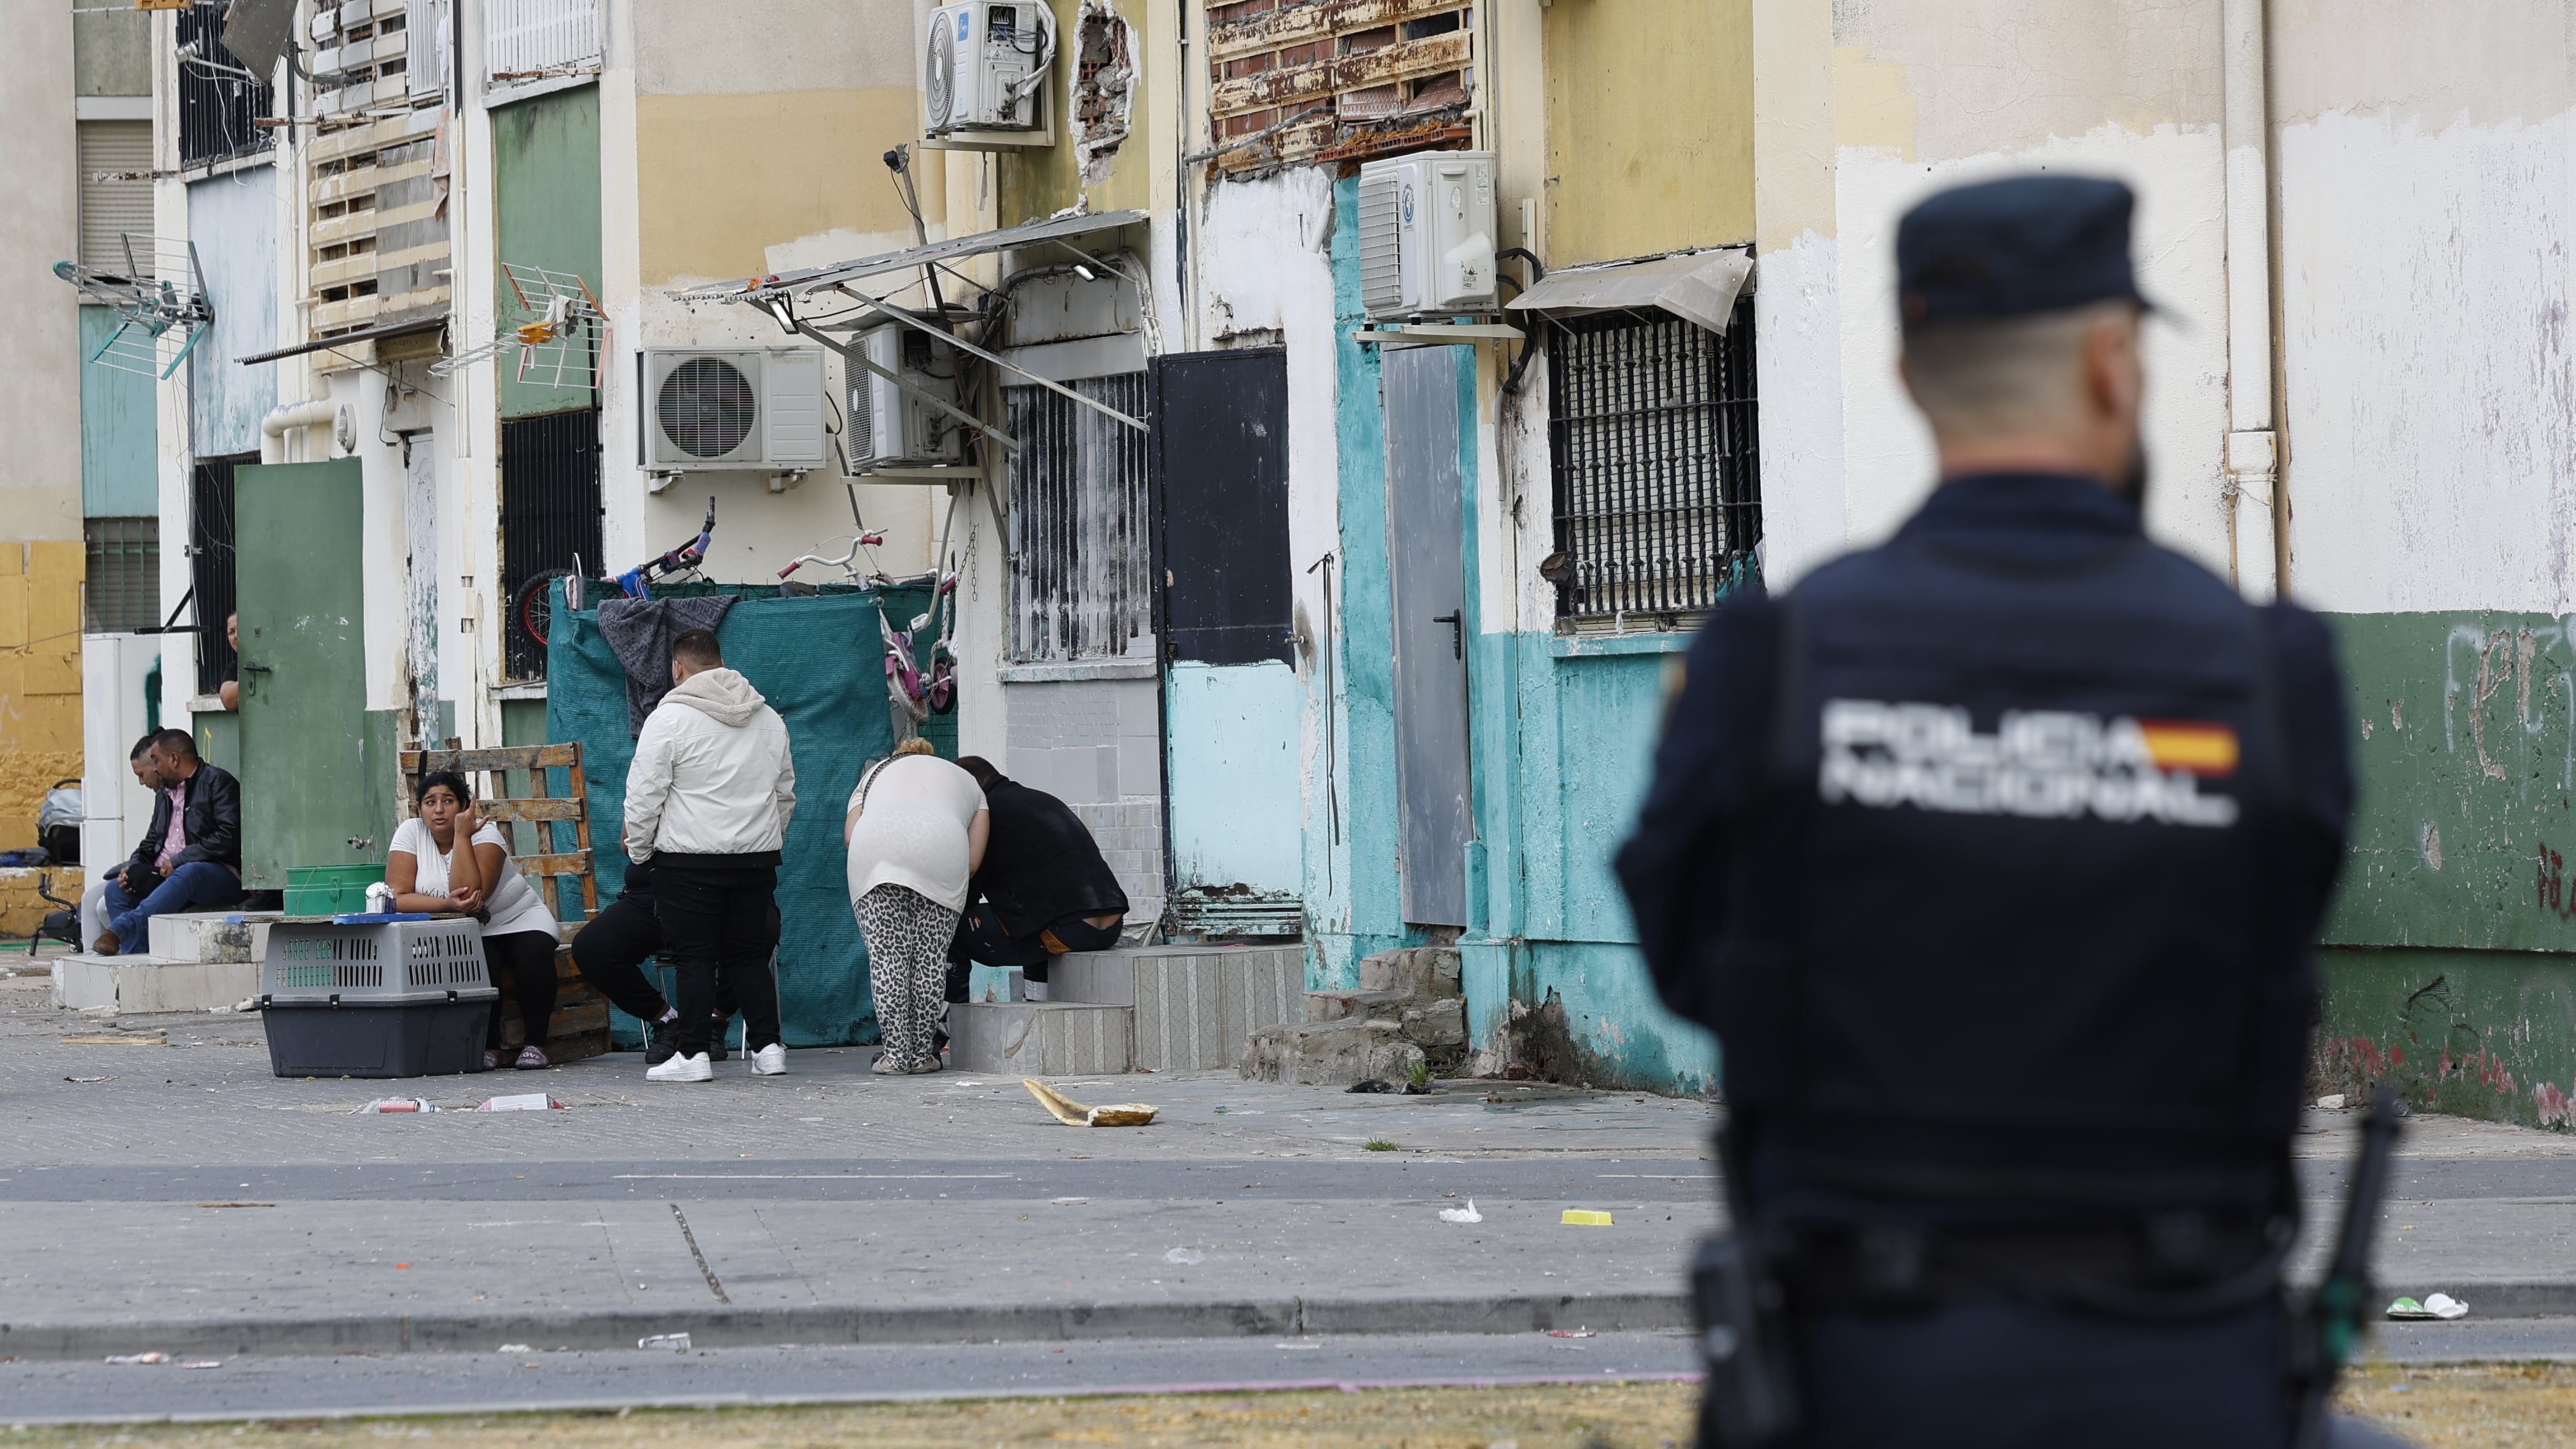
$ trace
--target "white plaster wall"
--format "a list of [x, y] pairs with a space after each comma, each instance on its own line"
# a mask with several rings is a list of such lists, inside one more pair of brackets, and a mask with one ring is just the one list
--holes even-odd
[[1839, 244], [1809, 229], [1785, 249], [1764, 254], [1758, 264], [1754, 309], [1763, 517], [1762, 567], [1770, 587], [1786, 587], [1809, 569], [1843, 551], [1851, 534], [1846, 493], [1841, 351], [1843, 327]]
[[2576, 366], [2570, 359], [2571, 256], [2570, 121], [2565, 111], [2487, 121], [2362, 108], [2332, 111], [2280, 129], [2282, 292], [2294, 590], [2314, 607], [2350, 611], [2482, 609], [2564, 612], [2576, 606], [2570, 556], [2576, 511]]
[[[1289, 558], [1296, 631], [1316, 643], [1298, 650], [1297, 669], [1309, 703], [1302, 712], [1299, 773], [1304, 796], [1302, 816], [1311, 840], [1329, 808], [1326, 789], [1348, 790], [1327, 772], [1325, 710], [1334, 712], [1333, 739], [1347, 739], [1341, 700], [1321, 698], [1326, 683], [1319, 648], [1334, 647], [1343, 603], [1339, 562], [1338, 339], [1329, 248], [1335, 219], [1332, 169], [1306, 166], [1259, 180], [1215, 185], [1200, 200], [1192, 247], [1194, 328], [1203, 345], [1222, 346], [1230, 339], [1285, 343], [1288, 380]], [[1332, 628], [1326, 626], [1325, 570], [1313, 567], [1326, 553], [1334, 553]], [[1340, 919], [1309, 918], [1313, 930], [1347, 929], [1347, 897], [1333, 898]], [[1347, 833], [1329, 868], [1334, 880], [1348, 880]], [[1310, 908], [1326, 897], [1310, 884]], [[1332, 677], [1337, 688], [1344, 676], [1337, 664]], [[1311, 878], [1320, 862], [1306, 863]]]
[[74, 117], [72, 20], [62, 7], [30, 4], [12, 8], [9, 39], [0, 45], [0, 132], [10, 139], [0, 158], [0, 183], [10, 199], [0, 210], [0, 274], [10, 279], [11, 299], [0, 334], [0, 361], [10, 381], [0, 392], [0, 435], [9, 439], [9, 465], [0, 475], [0, 533], [7, 541], [82, 539], [78, 293], [49, 274], [52, 265], [77, 253], [77, 143]]

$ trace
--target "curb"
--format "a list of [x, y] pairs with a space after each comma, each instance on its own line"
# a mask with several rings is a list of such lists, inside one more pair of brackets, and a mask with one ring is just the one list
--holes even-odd
[[686, 1332], [693, 1348], [1052, 1341], [1127, 1338], [1299, 1337], [1346, 1334], [1514, 1334], [1570, 1327], [1606, 1331], [1664, 1331], [1689, 1327], [1690, 1303], [1679, 1293], [1376, 1299], [1291, 1297], [1197, 1303], [1020, 1304], [877, 1307], [716, 1308], [679, 1312], [622, 1309], [552, 1313], [143, 1320], [93, 1323], [0, 1323], [0, 1355], [25, 1360], [76, 1360], [145, 1352], [208, 1356], [495, 1351], [504, 1343], [524, 1343], [539, 1351], [629, 1349], [644, 1337]]

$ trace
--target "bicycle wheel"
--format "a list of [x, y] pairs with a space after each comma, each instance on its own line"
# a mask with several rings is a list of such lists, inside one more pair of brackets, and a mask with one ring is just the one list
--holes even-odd
[[555, 580], [570, 577], [569, 569], [553, 569], [532, 576], [519, 586], [511, 606], [511, 617], [525, 636], [541, 650], [548, 646], [553, 596], [552, 584]]

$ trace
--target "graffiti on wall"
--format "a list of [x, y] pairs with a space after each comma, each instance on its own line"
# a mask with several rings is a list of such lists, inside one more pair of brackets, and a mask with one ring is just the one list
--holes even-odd
[[2454, 622], [2445, 638], [2443, 703], [2446, 750], [2456, 754], [2460, 747], [2460, 715], [2465, 714], [2468, 738], [2481, 778], [2504, 782], [2511, 776], [2502, 757], [2510, 748], [2503, 738], [2491, 739], [2490, 702], [2510, 686], [2513, 692], [2512, 725], [2534, 746], [2554, 729], [2559, 739], [2559, 788], [2576, 788], [2576, 728], [2570, 728], [2571, 709], [2576, 709], [2576, 671], [2559, 662], [2567, 654], [2569, 620], [2559, 620], [2537, 626], [2489, 628], [2480, 623]]

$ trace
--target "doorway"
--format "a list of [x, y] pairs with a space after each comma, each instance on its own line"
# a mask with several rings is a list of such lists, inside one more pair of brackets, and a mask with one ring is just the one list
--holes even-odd
[[1465, 646], [1472, 633], [1464, 598], [1460, 379], [1459, 360], [1474, 355], [1461, 347], [1389, 348], [1383, 360], [1394, 653], [1393, 669], [1399, 817], [1399, 867], [1403, 920], [1411, 925], [1464, 927], [1469, 923], [1465, 849], [1474, 832], [1470, 804], [1468, 689]]

